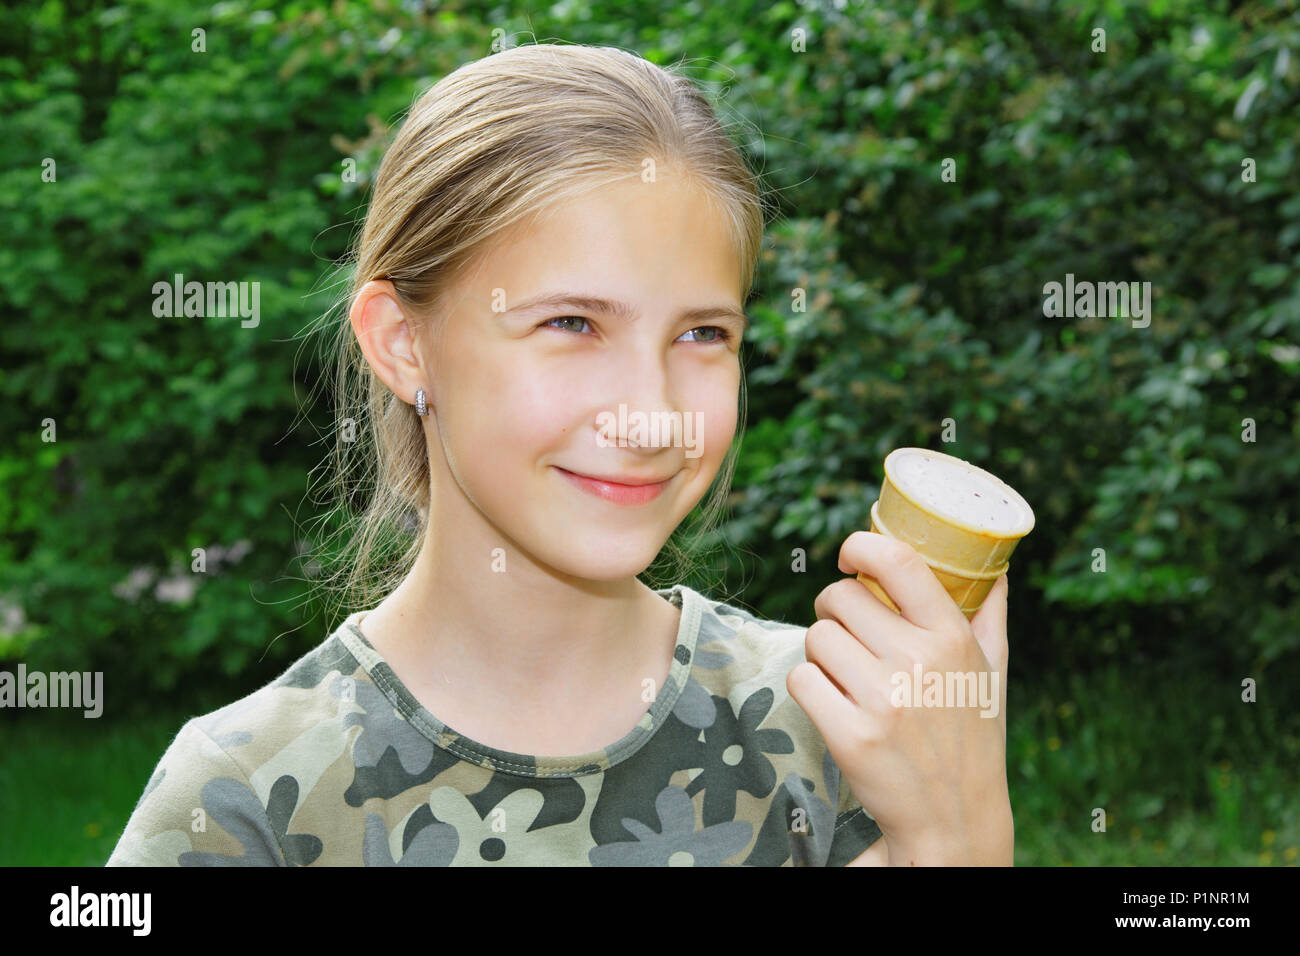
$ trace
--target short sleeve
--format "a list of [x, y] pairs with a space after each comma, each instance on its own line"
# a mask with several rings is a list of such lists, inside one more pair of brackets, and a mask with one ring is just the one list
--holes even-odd
[[162, 756], [105, 866], [206, 866], [285, 865], [281, 846], [267, 813], [240, 767], [193, 719], [185, 724]]
[[835, 828], [827, 864], [831, 867], [844, 866], [850, 863], [876, 842], [882, 833], [876, 822], [866, 811], [854, 795], [848, 783], [841, 774]]

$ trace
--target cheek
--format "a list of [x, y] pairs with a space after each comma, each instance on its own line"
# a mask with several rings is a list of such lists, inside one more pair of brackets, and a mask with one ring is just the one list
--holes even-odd
[[[446, 437], [455, 448], [459, 462], [471, 470], [476, 481], [494, 485], [504, 482], [513, 471], [508, 463], [582, 445], [584, 429], [592, 433], [585, 437], [595, 444], [596, 411], [612, 411], [618, 406], [597, 400], [599, 396], [619, 393], [618, 381], [604, 381], [589, 368], [557, 359], [540, 361], [519, 348], [470, 349], [467, 342], [457, 354], [464, 357], [453, 364], [449, 395], [453, 412]], [[716, 471], [732, 442], [738, 422], [739, 368], [700, 365], [680, 372], [687, 383], [680, 395], [678, 407], [693, 418], [693, 433], [682, 435], [699, 453], [689, 452], [697, 467]]]
[[570, 378], [550, 373], [544, 364], [521, 361], [517, 351], [502, 350], [493, 354], [480, 352], [460, 363], [454, 376], [456, 393], [451, 399], [458, 412], [454, 440], [465, 462], [471, 456], [484, 464], [478, 470], [489, 476], [500, 473], [495, 463], [518, 458], [521, 452], [538, 452], [555, 443], [565, 430], [571, 430], [574, 392]]
[[699, 453], [697, 460], [712, 469], [719, 467], [731, 445], [738, 422], [738, 378], [734, 376], [718, 375], [699, 382], [683, 406], [699, 413], [695, 418], [695, 439]]

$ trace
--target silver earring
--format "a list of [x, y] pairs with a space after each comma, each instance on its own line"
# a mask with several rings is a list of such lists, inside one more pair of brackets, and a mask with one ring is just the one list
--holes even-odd
[[426, 392], [422, 387], [416, 390], [415, 403], [415, 408], [419, 416], [427, 416], [428, 412], [426, 400]]

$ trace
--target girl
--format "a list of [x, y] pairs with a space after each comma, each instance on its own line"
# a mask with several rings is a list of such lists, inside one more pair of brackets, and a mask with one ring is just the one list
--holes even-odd
[[186, 723], [162, 758], [108, 864], [183, 865], [811, 865], [1011, 862], [1011, 821], [1004, 762], [1005, 720], [982, 721], [974, 711], [907, 711], [888, 705], [891, 671], [1005, 669], [1005, 580], [970, 626], [913, 550], [863, 531], [844, 542], [840, 569], [873, 575], [904, 612], [898, 617], [851, 577], [821, 592], [812, 629], [763, 620], [681, 585], [656, 591], [637, 580], [711, 487], [710, 509], [724, 501], [737, 447], [741, 337], [764, 220], [758, 188], [707, 102], [689, 81], [618, 49], [533, 44], [458, 68], [417, 101], [380, 166], [356, 257], [344, 359], [367, 375], [377, 490], [357, 543], [353, 582], [368, 577], [373, 546], [404, 517], [415, 528], [400, 584], [370, 610], [353, 612], [324, 642], [255, 694]]

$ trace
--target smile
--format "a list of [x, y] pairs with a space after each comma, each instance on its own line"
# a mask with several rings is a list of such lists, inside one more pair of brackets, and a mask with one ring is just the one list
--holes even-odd
[[[643, 505], [657, 498], [671, 482], [676, 475], [657, 482], [641, 483], [625, 483], [573, 473], [554, 465], [555, 469], [577, 487], [588, 493], [612, 503], [623, 505]], [[628, 478], [624, 481], [633, 481]]]

